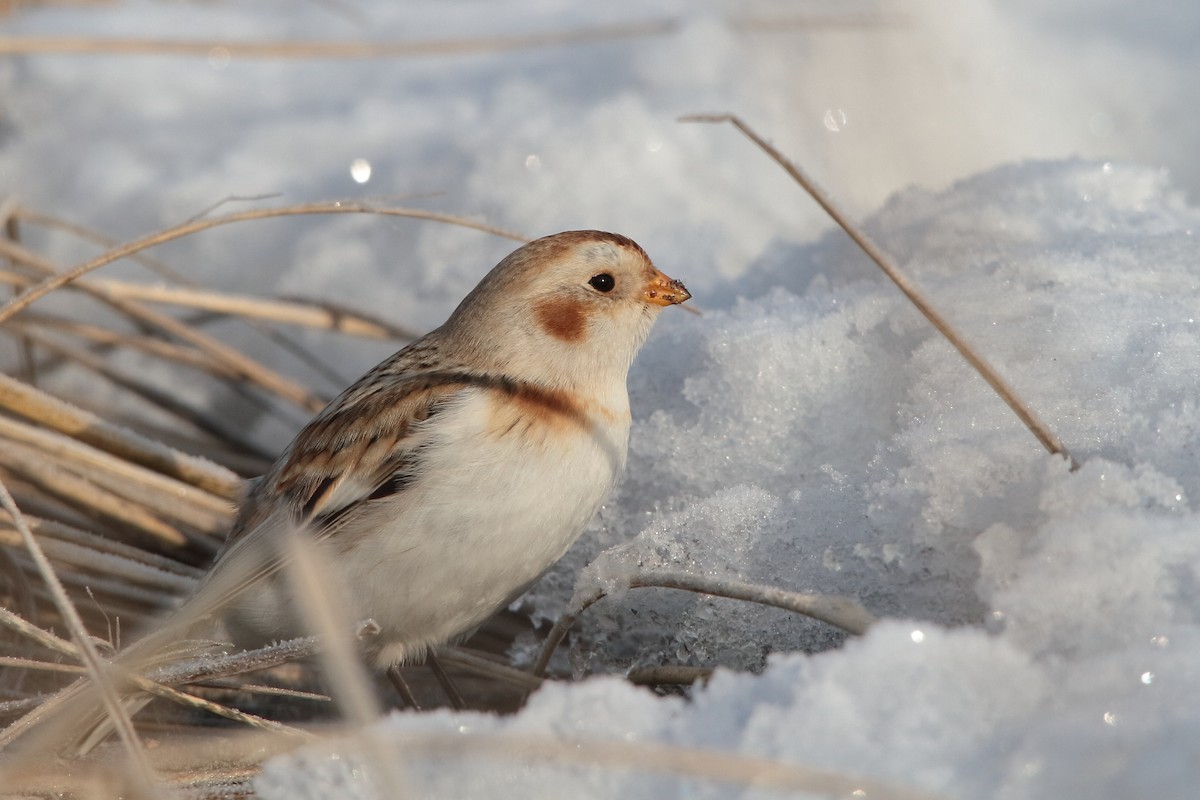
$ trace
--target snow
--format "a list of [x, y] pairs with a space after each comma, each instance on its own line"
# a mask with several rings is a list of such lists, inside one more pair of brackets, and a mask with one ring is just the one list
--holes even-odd
[[[105, 35], [387, 40], [487, 36], [669, 17], [669, 32], [572, 46], [394, 60], [256, 61], [162, 57], [33, 56], [0, 63], [0, 184], [16, 199], [127, 238], [183, 220], [229, 197], [279, 193], [278, 202], [363, 198], [471, 215], [534, 235], [577, 226], [614, 229], [638, 239], [666, 272], [688, 282], [704, 315], [666, 312], [629, 379], [635, 420], [627, 479], [569, 556], [519, 604], [536, 619], [554, 619], [574, 594], [603, 586], [611, 596], [587, 611], [558, 664], [581, 676], [661, 663], [724, 667], [688, 700], [657, 697], [611, 676], [545, 686], [512, 718], [446, 713], [392, 715], [376, 731], [402, 757], [416, 796], [760, 797], [769, 791], [687, 777], [410, 747], [414, 735], [501, 736], [703, 748], [809, 766], [952, 798], [1141, 797], [1190, 794], [1198, 773], [1200, 662], [1200, 402], [1200, 279], [1195, 32], [1200, 13], [1180, 0], [1128, 4], [1090, 1], [806, 5], [660, 2], [593, 5], [524, 0], [497, 11], [488, 2], [224, 5], [126, 2], [112, 8], [29, 11], [1, 21], [4, 35], [97, 32]], [[334, 298], [416, 329], [434, 325], [512, 243], [432, 224], [349, 216], [254, 223], [190, 237], [161, 255], [211, 287]], [[1082, 468], [1048, 455], [980, 378], [777, 167], [728, 127], [677, 124], [681, 113], [736, 110], [833, 191], [1064, 440]], [[664, 589], [623, 589], [634, 570], [663, 567], [856, 598], [885, 620], [860, 639], [775, 609]], [[371, 797], [369, 749], [334, 740], [270, 762], [256, 786], [265, 798]], [[842, 13], [875, 11], [888, 25], [850, 30], [798, 29], [779, 21], [800, 13]], [[312, 339], [350, 378], [385, 354], [378, 346]], [[57, 237], [43, 244], [68, 263], [83, 253]], [[276, 424], [259, 435], [279, 448], [290, 431]], [[265, 345], [230, 331], [231, 341], [265, 356]], [[359, 158], [371, 165], [366, 182], [351, 172]]]

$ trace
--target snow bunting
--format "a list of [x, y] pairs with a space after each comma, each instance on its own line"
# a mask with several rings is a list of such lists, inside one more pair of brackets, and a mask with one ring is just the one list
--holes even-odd
[[242, 561], [235, 587], [221, 614], [235, 643], [250, 646], [307, 633], [281, 575], [261, 575], [263, 563], [277, 563], [280, 530], [307, 529], [353, 620], [371, 619], [379, 627], [372, 656], [379, 667], [400, 663], [468, 633], [521, 593], [566, 552], [614, 486], [625, 465], [630, 423], [626, 373], [661, 310], [691, 297], [682, 284], [657, 270], [640, 246], [624, 236], [598, 231], [571, 231], [532, 241], [503, 259], [460, 304], [445, 324], [382, 362], [336, 398], [305, 427], [248, 496], [211, 574], [218, 581], [228, 565]]
[[[630, 423], [626, 376], [661, 309], [690, 299], [684, 285], [658, 271], [636, 242], [614, 233], [575, 231], [548, 236], [523, 246], [501, 261], [458, 306], [446, 323], [370, 370], [304, 427], [269, 471], [254, 484], [212, 569], [179, 611], [117, 657], [125, 669], [139, 671], [218, 617], [238, 645], [252, 647], [311, 633], [298, 611], [285, 568], [294, 535], [307, 536], [349, 617], [345, 624], [372, 620], [369, 654], [380, 668], [392, 667], [470, 632], [527, 588], [566, 551], [612, 489], [625, 465]], [[81, 750], [86, 752], [112, 729], [80, 698], [90, 691], [81, 680], [0, 734], [0, 744], [10, 741], [56, 706], [70, 738], [83, 731]], [[132, 696], [123, 701], [131, 712], [148, 699]]]

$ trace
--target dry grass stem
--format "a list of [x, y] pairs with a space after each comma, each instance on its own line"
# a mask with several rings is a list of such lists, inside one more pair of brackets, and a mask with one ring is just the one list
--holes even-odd
[[[143, 564], [164, 576], [163, 580], [183, 579], [190, 583], [197, 581], [204, 574], [202, 570], [156, 552], [136, 547], [53, 520], [40, 519], [25, 513], [25, 520], [41, 541], [53, 539], [88, 549], [99, 556], [112, 555], [131, 562]], [[0, 526], [8, 526], [10, 521], [0, 516]]]
[[[750, 583], [730, 578], [718, 578], [693, 574], [681, 571], [654, 570], [634, 574], [621, 584], [627, 588], [670, 588], [723, 597], [784, 609], [825, 622], [854, 635], [862, 635], [877, 620], [861, 604], [851, 598], [815, 593], [799, 593], [764, 585]], [[555, 623], [548, 634], [533, 670], [534, 675], [544, 675], [555, 652], [581, 613], [608, 595], [603, 589], [597, 589], [582, 597], [574, 598], [569, 608]]]
[[0, 308], [0, 325], [37, 300], [95, 270], [136, 253], [197, 232], [238, 222], [287, 216], [323, 214], [371, 214], [437, 221], [467, 227], [523, 243], [528, 241], [526, 237], [506, 230], [453, 215], [414, 209], [382, 207], [359, 202], [329, 202], [265, 209], [258, 209], [191, 221], [147, 236], [113, 249], [104, 254], [66, 271], [55, 275], [29, 288]]
[[[105, 296], [119, 299], [162, 304], [210, 312], [226, 316], [235, 316], [327, 331], [368, 339], [399, 340], [417, 338], [413, 331], [388, 323], [359, 311], [330, 303], [291, 298], [258, 298], [195, 288], [144, 284], [110, 279], [91, 279], [86, 284]], [[16, 272], [0, 271], [0, 282], [17, 287], [28, 287], [35, 282], [31, 277]]]
[[243, 296], [191, 288], [179, 288], [100, 279], [91, 283], [111, 296], [133, 300], [171, 305], [212, 312], [228, 316], [237, 316], [322, 330], [363, 338], [393, 340], [416, 338], [416, 333], [353, 310], [331, 304], [293, 299], [261, 298]]
[[[2, 330], [23, 334], [27, 331], [56, 331], [88, 342], [98, 350], [121, 348], [137, 351], [160, 359], [164, 361], [200, 371], [220, 380], [229, 382], [237, 378], [236, 371], [194, 348], [162, 339], [149, 337], [143, 334], [121, 332], [100, 326], [33, 312], [25, 312], [17, 320], [11, 321]], [[0, 273], [0, 282], [4, 279]]]
[[63, 663], [42, 661], [33, 659], [5, 656], [0, 656], [0, 666], [55, 672], [59, 672], [77, 675], [86, 674], [86, 669], [82, 667]]
[[[338, 325], [348, 333], [355, 332], [369, 333], [387, 330], [399, 335], [405, 333], [402, 329], [356, 311], [330, 304], [292, 298], [275, 298], [278, 302], [309, 309], [309, 313], [293, 311], [291, 321], [296, 324], [313, 323], [320, 327], [330, 323]], [[70, 234], [83, 240], [110, 249], [120, 245], [119, 241], [83, 226], [52, 216], [21, 207], [16, 207], [9, 222], [15, 233], [9, 238], [16, 239], [15, 228], [18, 221], [30, 223]], [[293, 355], [340, 388], [346, 381], [308, 349], [260, 319], [244, 315], [240, 316], [250, 327]], [[205, 288], [162, 262], [143, 253], [130, 256], [131, 260], [179, 287], [205, 292]], [[109, 290], [114, 294], [120, 295], [120, 288], [109, 286]], [[255, 307], [241, 309], [251, 314], [255, 313]], [[242, 199], [260, 200], [266, 197], [255, 197]], [[318, 313], [312, 314], [311, 309], [317, 309]], [[135, 287], [142, 284], [128, 284]], [[211, 302], [223, 302], [219, 299]]]
[[0, 374], [0, 408], [32, 420], [98, 448], [230, 500], [240, 500], [245, 483], [239, 476], [206, 459], [194, 457], [107, 422], [92, 413], [82, 410], [32, 386]]
[[156, 39], [78, 36], [0, 37], [0, 55], [167, 55], [229, 59], [379, 59], [466, 55], [599, 42], [618, 39], [663, 35], [675, 29], [679, 22], [669, 19], [578, 28], [570, 30], [519, 35], [406, 42], [312, 41], [308, 42]]
[[13, 631], [50, 650], [78, 660], [78, 650], [72, 643], [57, 636], [31, 623], [0, 605], [0, 624]]
[[[188, 324], [168, 315], [155, 311], [135, 302], [111, 295], [87, 281], [67, 280], [48, 289], [47, 285], [60, 280], [64, 274], [58, 271], [54, 264], [10, 241], [0, 239], [0, 254], [8, 257], [16, 264], [35, 267], [39, 273], [53, 276], [31, 286], [0, 309], [0, 325], [20, 310], [13, 305], [29, 299], [21, 308], [55, 290], [67, 286], [86, 293], [125, 315], [137, 325], [158, 330], [175, 339], [189, 343], [215, 360], [224, 364], [238, 377], [257, 385], [309, 411], [316, 411], [323, 406], [323, 401], [296, 382]], [[40, 291], [37, 297], [28, 298]]]
[[438, 649], [438, 656], [444, 666], [457, 668], [462, 671], [493, 679], [523, 691], [532, 691], [540, 688], [545, 679], [488, 658], [474, 654], [461, 647], [444, 647]]
[[116, 686], [75, 608], [45, 555], [5, 486], [0, 482], [0, 503], [8, 512], [21, 534], [28, 552], [35, 562], [43, 580], [53, 597], [58, 611], [72, 635], [72, 639], [89, 674], [101, 694], [104, 705], [117, 730], [132, 765], [137, 782], [150, 796], [156, 795], [154, 774], [145, 752], [135, 734], [132, 723], [124, 708]]
[[324, 703], [332, 702], [332, 697], [324, 694], [294, 689], [223, 679], [210, 679], [212, 680], [195, 681], [190, 684], [196, 687], [239, 692], [239, 693], [265, 695]]
[[108, 475], [124, 484], [134, 500], [152, 498], [146, 502], [159, 511], [201, 531], [223, 536], [233, 518], [234, 508], [229, 501], [191, 485], [120, 458], [97, 448], [54, 431], [39, 428], [9, 417], [0, 416], [0, 440], [16, 441], [35, 448], [47, 458], [54, 459], [87, 476]]
[[111, 384], [133, 395], [164, 413], [210, 436], [238, 452], [271, 462], [273, 456], [247, 439], [240, 427], [225, 421], [223, 417], [203, 411], [179, 399], [177, 395], [112, 367], [109, 362], [87, 351], [67, 345], [39, 332], [28, 331], [24, 336], [43, 350], [57, 354], [67, 361], [78, 365], [101, 377]]
[[626, 676], [627, 680], [636, 685], [652, 686], [671, 685], [691, 685], [699, 682], [705, 685], [715, 670], [710, 667], [699, 667], [680, 665], [661, 665], [636, 668], [629, 671]]
[[922, 291], [874, 241], [836, 205], [831, 196], [821, 188], [801, 169], [760, 136], [738, 116], [730, 114], [701, 114], [682, 117], [683, 122], [730, 123], [784, 169], [799, 184], [879, 267], [926, 318], [952, 345], [1009, 407], [1049, 452], [1067, 458], [1073, 471], [1080, 467], [1060, 440], [1023, 400], [1000, 374], [957, 330], [942, 313], [935, 308]]
[[315, 545], [307, 537], [307, 530], [287, 530], [287, 562], [285, 574], [302, 617], [323, 641], [319, 655], [325, 672], [333, 687], [333, 693], [344, 715], [356, 731], [355, 737], [367, 755], [379, 769], [385, 797], [402, 798], [410, 796], [398, 753], [391, 750], [372, 723], [380, 717], [381, 712], [349, 625], [351, 618], [343, 599], [348, 587], [340, 586], [329, 570], [321, 564]]
[[[45, 551], [50, 558], [57, 563], [85, 570], [96, 575], [98, 580], [106, 579], [116, 581], [120, 585], [130, 584], [143, 587], [161, 604], [164, 598], [183, 594], [195, 587], [195, 581], [149, 566], [139, 561], [97, 551], [92, 548], [39, 536]], [[4, 528], [5, 520], [0, 519], [0, 546], [17, 547], [21, 542], [18, 531]]]
[[40, 458], [37, 450], [10, 441], [0, 451], [0, 464], [6, 469], [77, 509], [113, 524], [119, 529], [123, 528], [159, 539], [170, 547], [184, 547], [194, 539], [178, 528], [167, 523], [145, 510], [77, 475], [57, 467]]

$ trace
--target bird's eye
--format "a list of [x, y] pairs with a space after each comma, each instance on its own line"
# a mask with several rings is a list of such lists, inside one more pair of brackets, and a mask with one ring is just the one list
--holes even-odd
[[615, 279], [611, 274], [605, 273], [601, 273], [592, 277], [588, 282], [595, 289], [603, 293], [609, 293], [615, 286]]

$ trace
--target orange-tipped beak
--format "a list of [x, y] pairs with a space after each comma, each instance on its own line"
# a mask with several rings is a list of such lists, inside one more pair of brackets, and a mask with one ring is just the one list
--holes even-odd
[[682, 303], [690, 299], [691, 295], [685, 287], [682, 282], [668, 277], [660, 271], [655, 270], [653, 276], [644, 289], [643, 297], [646, 302], [663, 307]]

